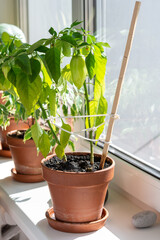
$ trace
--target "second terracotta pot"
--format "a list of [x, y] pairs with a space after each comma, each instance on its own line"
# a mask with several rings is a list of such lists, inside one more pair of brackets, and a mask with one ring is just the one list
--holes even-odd
[[7, 144], [9, 145], [13, 160], [14, 160], [15, 168], [18, 174], [26, 174], [30, 175], [37, 174], [41, 174], [42, 170], [41, 169], [41, 161], [43, 158], [43, 156], [40, 152], [38, 156], [37, 153], [37, 149], [35, 144], [33, 140], [31, 139], [26, 141], [26, 143], [23, 142], [23, 139], [19, 139], [14, 137], [12, 137], [12, 133], [14, 133], [17, 131], [13, 131], [8, 134], [7, 135]]
[[[114, 173], [114, 168], [115, 164], [112, 159], [108, 158], [111, 164], [111, 166], [105, 169], [94, 172], [65, 172], [51, 169], [45, 166], [44, 162], [47, 160], [43, 158], [42, 163], [43, 177], [48, 183], [49, 188], [53, 204], [53, 211], [54, 209], [56, 219], [64, 222], [81, 223], [89, 222], [94, 221], [101, 218], [103, 207], [105, 197], [109, 183], [113, 177]], [[75, 152], [73, 153], [68, 153], [66, 154], [79, 155], [85, 155], [90, 153], [83, 153]], [[95, 154], [97, 156], [101, 157], [101, 155]], [[46, 158], [48, 159], [52, 157], [51, 156]]]
[[29, 128], [31, 126], [32, 122], [32, 118], [29, 118], [25, 121], [20, 120], [18, 123], [15, 121], [14, 117], [10, 117], [10, 125], [6, 127], [6, 130], [3, 130], [0, 126], [0, 139], [3, 151], [4, 150], [9, 150], [9, 147], [7, 143], [7, 133], [14, 130], [20, 130], [24, 129], [24, 130]]

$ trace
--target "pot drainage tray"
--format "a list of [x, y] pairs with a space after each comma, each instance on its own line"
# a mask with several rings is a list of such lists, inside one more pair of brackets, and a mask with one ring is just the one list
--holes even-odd
[[46, 211], [46, 217], [50, 226], [55, 229], [60, 231], [74, 233], [83, 233], [95, 231], [99, 229], [104, 226], [105, 222], [109, 215], [107, 210], [104, 207], [103, 209], [101, 219], [92, 222], [82, 223], [70, 223], [57, 220], [56, 221], [55, 215], [52, 207]]
[[23, 174], [17, 173], [16, 169], [14, 168], [11, 169], [11, 174], [12, 176], [16, 181], [28, 183], [32, 183], [44, 181], [44, 179], [41, 174]]
[[0, 155], [1, 157], [12, 158], [10, 150], [3, 150], [1, 146], [1, 143], [0, 145]]

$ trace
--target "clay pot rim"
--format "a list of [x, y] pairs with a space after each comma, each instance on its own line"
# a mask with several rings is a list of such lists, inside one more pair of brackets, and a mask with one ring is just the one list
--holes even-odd
[[[23, 131], [28, 129], [22, 129], [20, 130], [13, 130], [7, 133], [7, 138], [12, 138], [13, 140], [14, 137], [11, 135], [17, 132], [18, 131]], [[25, 139], [16, 138], [14, 139], [22, 141]], [[29, 141], [33, 141], [33, 139], [28, 139], [30, 140], [26, 140]]]
[[[51, 154], [53, 155], [47, 156], [47, 157], [42, 159], [41, 162], [41, 166], [49, 171], [55, 172], [60, 174], [75, 175], [84, 175], [99, 174], [103, 172], [108, 171], [113, 168], [115, 167], [115, 162], [112, 158], [108, 157], [106, 158], [110, 158], [108, 159], [112, 162], [111, 166], [108, 167], [103, 169], [92, 172], [70, 172], [57, 170], [51, 169], [45, 166], [44, 163], [44, 162], [53, 157], [57, 155], [55, 154]], [[76, 155], [78, 153], [79, 155], [83, 154], [81, 155], [90, 155], [90, 152], [67, 152], [66, 155], [72, 154]], [[96, 155], [101, 156], [101, 154], [95, 153], [93, 154]]]

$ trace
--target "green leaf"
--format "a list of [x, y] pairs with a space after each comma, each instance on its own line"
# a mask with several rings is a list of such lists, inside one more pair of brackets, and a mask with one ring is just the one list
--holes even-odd
[[2, 84], [3, 86], [5, 79], [4, 74], [1, 68], [0, 69], [0, 84]]
[[18, 66], [27, 74], [30, 74], [31, 76], [32, 72], [29, 58], [27, 54], [24, 53], [16, 57], [15, 61]]
[[84, 21], [76, 21], [78, 20], [74, 21], [71, 25], [71, 28], [73, 28], [73, 27], [78, 25], [82, 23]]
[[63, 79], [64, 79], [72, 84], [73, 84], [71, 72], [70, 68], [70, 64], [67, 64], [62, 70], [61, 74], [62, 74]]
[[68, 35], [67, 36], [66, 34], [62, 36], [61, 39], [62, 40], [72, 45], [72, 46], [76, 46], [77, 44], [75, 40], [72, 36]]
[[61, 50], [63, 46], [63, 41], [62, 41], [58, 39], [55, 41], [55, 47], [58, 48], [61, 52]]
[[[93, 100], [89, 102], [89, 105], [90, 115], [96, 115], [98, 106], [98, 101], [94, 99]], [[90, 117], [90, 122], [92, 128], [95, 124], [95, 121], [96, 117]], [[87, 117], [85, 122], [86, 124], [86, 128], [89, 128], [88, 117]]]
[[102, 46], [110, 48], [110, 46], [107, 42], [103, 43], [105, 42], [99, 42], [103, 45]]
[[30, 54], [35, 50], [45, 43], [47, 39], [41, 39], [39, 40], [30, 46], [30, 47], [27, 51], [28, 54]]
[[45, 53], [50, 49], [44, 46], [39, 46], [41, 47], [36, 48], [36, 51], [40, 52]]
[[68, 114], [68, 107], [67, 106], [63, 104], [62, 107], [63, 113], [66, 117]]
[[99, 82], [102, 82], [104, 80], [106, 69], [107, 58], [101, 55], [101, 53], [98, 47], [96, 46], [94, 46], [95, 49], [94, 54], [96, 66], [95, 69], [96, 77]]
[[57, 36], [57, 33], [53, 28], [52, 26], [49, 30], [49, 33], [52, 35]]
[[73, 38], [82, 40], [83, 36], [82, 34], [78, 32], [74, 32], [72, 35]]
[[[55, 150], [56, 153], [59, 158], [62, 159], [65, 153], [64, 154], [64, 150], [68, 143], [70, 137], [70, 133], [68, 133], [62, 130], [61, 132], [60, 139], [60, 144], [62, 145], [57, 145], [56, 149]], [[68, 124], [63, 123], [62, 126], [62, 128], [70, 132], [71, 132], [71, 126]]]
[[77, 111], [76, 105], [74, 103], [71, 108], [71, 115], [74, 116], [76, 115]]
[[11, 67], [8, 65], [4, 63], [2, 66], [2, 70], [5, 77], [7, 80], [8, 74], [9, 70], [10, 72]]
[[56, 103], [56, 91], [54, 89], [50, 89], [49, 94], [49, 102], [50, 112], [51, 116], [56, 116], [56, 112], [57, 108]]
[[[108, 104], [106, 100], [102, 95], [101, 98], [100, 97], [97, 111], [97, 114], [106, 114], [107, 112]], [[99, 116], [101, 117], [96, 117], [95, 127], [96, 126], [97, 126], [104, 122], [105, 118], [105, 116]], [[99, 127], [96, 132], [96, 138], [97, 140], [103, 131], [104, 127], [104, 126], [105, 125], [103, 125]]]
[[63, 42], [63, 51], [62, 51], [64, 56], [68, 56], [67, 57], [71, 56], [71, 45], [69, 43], [65, 42]]
[[32, 75], [29, 76], [29, 79], [31, 83], [35, 80], [39, 73], [41, 69], [41, 65], [39, 61], [33, 58], [31, 58], [30, 61]]
[[48, 136], [46, 132], [44, 130], [43, 133], [40, 137], [38, 142], [38, 146], [40, 151], [44, 157], [46, 157], [50, 151], [50, 141]]
[[69, 140], [68, 144], [72, 151], [74, 152], [75, 151], [75, 147], [74, 143], [70, 140]]
[[94, 77], [95, 73], [95, 60], [94, 55], [90, 52], [86, 58], [87, 59], [85, 59], [88, 72], [90, 80], [91, 79]]
[[9, 47], [9, 51], [11, 52], [15, 49], [14, 42], [13, 40], [12, 40]]
[[20, 99], [22, 103], [26, 109], [28, 114], [30, 114], [33, 108], [36, 104], [39, 98], [41, 92], [42, 86], [42, 84], [40, 76], [38, 75], [36, 79], [31, 83], [28, 77], [25, 73], [22, 72], [18, 74], [16, 78], [16, 85], [17, 91], [19, 95]]
[[99, 48], [101, 52], [104, 52], [104, 50], [103, 46], [106, 47], [110, 48], [110, 45], [107, 43], [102, 42], [98, 42], [94, 44]]
[[48, 84], [49, 88], [52, 84], [51, 77], [49, 75], [46, 69], [45, 63], [46, 64], [45, 60], [42, 58], [43, 60], [43, 62], [41, 62], [42, 68], [41, 66], [41, 70], [43, 75], [43, 81]]
[[5, 79], [4, 84], [3, 82], [3, 86], [0, 82], [0, 90], [4, 91], [8, 91], [11, 87], [11, 83], [7, 80], [9, 79]]
[[100, 100], [98, 99], [102, 96], [101, 95], [103, 96], [104, 95], [105, 87], [105, 81], [104, 80], [100, 82], [96, 79], [98, 78], [95, 78], [94, 89], [94, 99], [96, 100]]
[[11, 68], [9, 72], [8, 73], [7, 78], [15, 87], [16, 85], [16, 76], [12, 68]]
[[3, 32], [1, 38], [4, 44], [7, 45], [9, 43], [10, 44], [12, 40], [10, 35], [6, 32]]
[[65, 154], [63, 146], [59, 145], [55, 148], [55, 152], [58, 158], [59, 157], [61, 160]]
[[56, 83], [58, 83], [58, 79], [59, 79], [61, 74], [60, 71], [60, 50], [58, 48], [54, 47], [52, 48], [47, 52], [45, 57], [46, 63], [50, 72], [52, 77]]
[[88, 35], [87, 38], [87, 43], [90, 44], [94, 43], [96, 40], [96, 38], [94, 36], [90, 35]]
[[[60, 139], [61, 146], [63, 146], [65, 148], [67, 146], [69, 138], [70, 138], [70, 133], [66, 132], [62, 130], [61, 132]], [[63, 123], [62, 126], [62, 128], [70, 132], [71, 132], [71, 126], [68, 124]]]
[[38, 148], [39, 144], [38, 145], [40, 137], [42, 136], [43, 132], [42, 128], [40, 126], [37, 121], [36, 121], [34, 125], [31, 126], [31, 135], [35, 143], [37, 148]]
[[15, 41], [15, 45], [17, 48], [21, 46], [22, 44], [21, 40], [17, 39]]
[[31, 132], [31, 128], [27, 129], [29, 130], [26, 130], [24, 137], [24, 142], [25, 144], [26, 140], [28, 140], [32, 138]]
[[40, 100], [41, 103], [44, 103], [48, 96], [49, 90], [50, 92], [50, 86], [49, 88], [48, 84], [44, 83], [42, 89], [39, 100]]

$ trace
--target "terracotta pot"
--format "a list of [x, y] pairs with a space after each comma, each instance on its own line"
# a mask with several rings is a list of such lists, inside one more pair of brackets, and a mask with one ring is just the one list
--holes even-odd
[[[114, 168], [115, 164], [113, 160], [109, 158], [108, 159], [112, 164], [107, 168], [99, 171], [86, 173], [82, 172], [77, 173], [73, 172], [67, 172], [52, 170], [45, 166], [44, 163], [45, 161], [54, 156], [50, 156], [46, 158], [48, 159], [43, 159], [41, 163], [42, 165], [42, 171], [44, 179], [48, 182], [49, 189], [50, 191], [53, 204], [53, 210], [55, 214], [56, 219], [61, 221], [73, 223], [83, 223], [88, 222], [95, 221], [101, 218], [103, 207], [104, 202], [108, 186], [109, 181], [113, 178], [114, 172]], [[85, 155], [90, 153], [73, 152], [75, 153], [67, 153], [66, 155], [70, 154], [75, 155]], [[96, 154], [94, 155], [101, 157], [101, 155]]]
[[42, 173], [41, 166], [41, 160], [44, 158], [42, 154], [40, 152], [38, 156], [37, 153], [37, 149], [33, 140], [31, 139], [26, 141], [26, 143], [23, 142], [23, 139], [19, 139], [11, 136], [11, 134], [16, 132], [17, 131], [13, 131], [8, 134], [7, 135], [7, 142], [10, 148], [11, 153], [14, 161], [16, 172], [19, 174], [24, 174], [29, 175], [40, 174]]
[[7, 143], [7, 133], [14, 130], [20, 130], [24, 129], [24, 130], [29, 128], [32, 124], [32, 118], [29, 118], [25, 121], [20, 120], [18, 123], [15, 122], [14, 117], [10, 117], [10, 124], [11, 125], [7, 126], [6, 130], [2, 130], [1, 126], [0, 129], [0, 139], [3, 151], [4, 150], [9, 150], [9, 147]]

